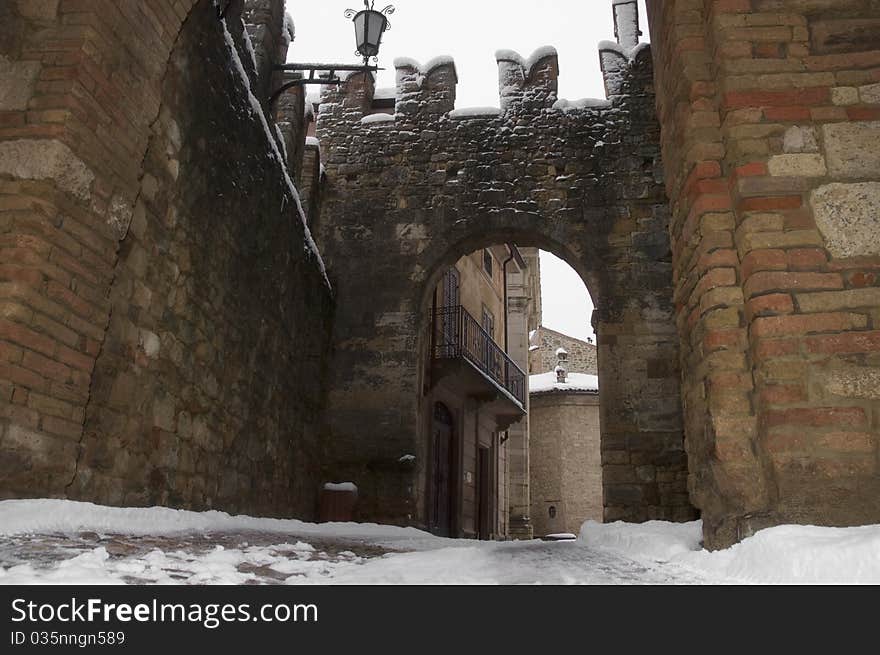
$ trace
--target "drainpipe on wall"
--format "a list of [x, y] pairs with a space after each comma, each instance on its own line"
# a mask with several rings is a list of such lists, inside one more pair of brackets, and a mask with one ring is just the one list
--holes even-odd
[[505, 354], [508, 354], [508, 336], [509, 332], [508, 327], [508, 287], [507, 266], [514, 258], [513, 250], [510, 244], [506, 244], [508, 251], [508, 258], [502, 263], [503, 289], [504, 317], [504, 350]]
[[[515, 258], [513, 248], [510, 244], [506, 244], [508, 251], [508, 257], [504, 260], [502, 264], [504, 317], [504, 350], [505, 354], [509, 354], [508, 349], [509, 332], [508, 321], [509, 316], [508, 297], [508, 284], [507, 267], [510, 262]], [[502, 445], [509, 439], [509, 432], [506, 430], [500, 438], [500, 444]]]

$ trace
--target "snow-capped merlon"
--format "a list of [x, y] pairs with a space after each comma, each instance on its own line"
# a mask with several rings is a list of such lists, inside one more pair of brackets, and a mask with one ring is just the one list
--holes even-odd
[[454, 61], [451, 56], [445, 55], [436, 57], [423, 64], [411, 58], [401, 57], [395, 59], [396, 76], [395, 113], [406, 118], [427, 114], [434, 115], [442, 115], [454, 109], [458, 78]]
[[457, 83], [458, 79], [454, 60], [452, 56], [446, 55], [442, 55], [433, 58], [423, 64], [412, 58], [406, 57], [398, 57], [394, 59], [393, 64], [397, 72], [397, 85], [396, 92], [399, 97], [401, 89], [401, 74], [406, 75], [406, 71], [410, 70], [416, 73], [415, 80], [418, 88], [422, 88], [428, 77], [437, 69], [443, 67], [451, 67], [453, 79], [453, 84]]
[[499, 81], [499, 94], [501, 107], [505, 110], [510, 106], [521, 104], [527, 101], [540, 106], [550, 107], [557, 98], [558, 78], [559, 71], [557, 50], [551, 46], [544, 46], [534, 51], [528, 58], [512, 50], [498, 50], [495, 54], [498, 67]]
[[639, 54], [646, 50], [650, 49], [650, 43], [639, 43], [631, 48], [626, 48], [614, 41], [608, 40], [601, 40], [598, 45], [600, 56], [606, 52], [614, 53], [618, 55], [622, 58], [627, 61], [635, 60]]
[[330, 483], [328, 482], [323, 485], [323, 490], [328, 491], [350, 492], [357, 493], [358, 489], [356, 485], [352, 482]]
[[540, 47], [533, 52], [529, 57], [525, 58], [516, 51], [508, 49], [500, 49], [495, 51], [495, 57], [497, 62], [506, 61], [513, 62], [519, 65], [524, 72], [524, 77], [527, 77], [534, 65], [544, 58], [551, 57], [559, 57], [555, 47], [548, 45]]
[[639, 43], [639, 38], [642, 33], [639, 28], [639, 17], [637, 0], [613, 0], [613, 10], [614, 16], [615, 34], [618, 44], [628, 50], [635, 48]]
[[631, 48], [627, 48], [613, 41], [600, 41], [599, 48], [600, 65], [606, 89], [606, 96], [610, 98], [625, 93], [623, 79], [631, 65], [639, 60], [642, 55], [650, 52], [650, 43], [640, 43]]

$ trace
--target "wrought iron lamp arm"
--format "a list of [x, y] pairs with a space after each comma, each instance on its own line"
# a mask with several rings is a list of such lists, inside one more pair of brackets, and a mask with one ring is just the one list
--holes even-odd
[[[373, 72], [384, 69], [373, 66], [342, 64], [298, 63], [273, 65], [273, 70], [309, 71], [308, 77], [287, 82], [273, 92], [269, 99], [269, 107], [273, 106], [280, 95], [289, 89], [298, 86], [304, 86], [309, 84], [328, 85], [337, 85], [343, 81], [336, 75], [337, 71], [368, 72]], [[315, 77], [319, 71], [327, 71], [327, 77]]]

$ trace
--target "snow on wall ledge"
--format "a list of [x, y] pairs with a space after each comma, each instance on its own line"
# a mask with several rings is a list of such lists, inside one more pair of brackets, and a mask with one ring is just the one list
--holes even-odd
[[[642, 92], [640, 88], [633, 88], [631, 69], [644, 65], [650, 53], [650, 45], [646, 43], [629, 49], [608, 40], [600, 45], [607, 96], [604, 100], [590, 98], [567, 100], [558, 97], [558, 55], [554, 46], [542, 46], [527, 57], [506, 48], [495, 53], [499, 74], [499, 107], [455, 107], [456, 89], [458, 78], [454, 60], [448, 56], [436, 57], [423, 64], [412, 58], [399, 57], [394, 60], [396, 71], [396, 87], [376, 89], [372, 77], [361, 73], [349, 76], [338, 89], [324, 89], [319, 118], [332, 114], [334, 123], [342, 116], [350, 133], [380, 136], [390, 129], [409, 130], [409, 124], [417, 122], [452, 120], [494, 120], [499, 126], [523, 113], [539, 111], [561, 116], [580, 115], [588, 118], [616, 110], [629, 94]], [[394, 98], [394, 113], [376, 113], [372, 106], [374, 100], [386, 100]]]
[[259, 101], [254, 95], [251, 88], [250, 80], [240, 58], [236, 44], [227, 26], [226, 19], [220, 21], [224, 38], [228, 48], [233, 66], [248, 96], [252, 114], [259, 120], [263, 128], [267, 139], [269, 150], [269, 157], [275, 160], [280, 168], [289, 193], [304, 231], [305, 249], [315, 259], [327, 288], [332, 290], [332, 286], [327, 275], [323, 259], [310, 231], [298, 192], [290, 176], [285, 159], [280, 150], [273, 131], [270, 127]]

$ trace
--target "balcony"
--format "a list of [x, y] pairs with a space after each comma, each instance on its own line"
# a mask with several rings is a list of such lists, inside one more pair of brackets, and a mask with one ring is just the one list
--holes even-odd
[[460, 306], [448, 306], [435, 309], [433, 313], [431, 351], [433, 377], [435, 381], [449, 375], [459, 375], [456, 384], [468, 395], [493, 405], [488, 409], [496, 415], [501, 430], [525, 415], [526, 375], [495, 341], [473, 316]]

